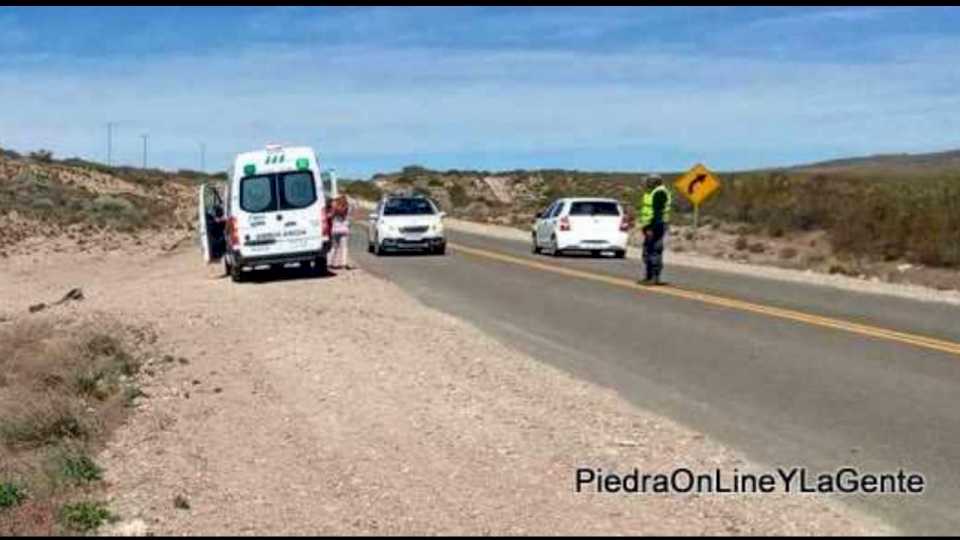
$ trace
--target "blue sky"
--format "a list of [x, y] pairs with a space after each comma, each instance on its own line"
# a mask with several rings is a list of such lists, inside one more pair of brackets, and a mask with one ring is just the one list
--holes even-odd
[[868, 7], [838, 8], [502, 8], [249, 8], [21, 8], [0, 8], [0, 146], [26, 151], [47, 147], [59, 155], [106, 160], [106, 121], [118, 122], [114, 139], [114, 161], [139, 165], [143, 132], [150, 135], [149, 163], [166, 168], [200, 168], [200, 144], [205, 142], [207, 170], [221, 170], [234, 153], [274, 142], [312, 145], [344, 176], [362, 177], [414, 163], [435, 168], [576, 168], [588, 170], [676, 170], [701, 161], [716, 169], [740, 169], [886, 152], [926, 152], [960, 147], [960, 9]]

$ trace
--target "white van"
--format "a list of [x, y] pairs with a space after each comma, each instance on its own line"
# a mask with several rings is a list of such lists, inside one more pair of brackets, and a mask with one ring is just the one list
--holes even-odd
[[292, 147], [269, 145], [265, 149], [238, 154], [228, 172], [223, 199], [211, 185], [200, 186], [199, 209], [199, 227], [204, 261], [210, 263], [222, 258], [226, 271], [234, 281], [241, 281], [246, 270], [297, 263], [301, 267], [310, 264], [319, 272], [325, 272], [330, 237], [325, 212], [327, 194], [336, 194], [336, 186], [324, 187], [317, 157], [312, 148], [304, 146]]

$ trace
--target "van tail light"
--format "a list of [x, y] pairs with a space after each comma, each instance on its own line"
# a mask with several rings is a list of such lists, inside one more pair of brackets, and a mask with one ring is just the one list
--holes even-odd
[[326, 215], [324, 207], [320, 205], [320, 218], [322, 230], [322, 236], [330, 237], [330, 222], [326, 219]]
[[629, 231], [630, 227], [630, 221], [629, 217], [625, 214], [621, 216], [620, 228], [619, 226], [620, 230], [624, 232]]
[[561, 232], [562, 231], [570, 231], [571, 229], [569, 218], [565, 216], [561, 218], [559, 222]]
[[226, 225], [226, 230], [231, 248], [239, 248], [240, 243], [238, 230], [237, 225], [236, 217], [232, 216], [227, 219]]

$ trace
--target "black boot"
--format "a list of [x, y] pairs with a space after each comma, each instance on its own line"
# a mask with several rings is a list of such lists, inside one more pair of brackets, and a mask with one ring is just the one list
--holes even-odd
[[644, 280], [638, 280], [637, 283], [643, 285], [650, 285], [654, 283], [654, 281], [652, 273], [648, 270], [647, 269]]

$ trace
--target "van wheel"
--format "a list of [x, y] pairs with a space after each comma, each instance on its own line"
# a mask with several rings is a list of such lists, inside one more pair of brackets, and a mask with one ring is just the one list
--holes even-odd
[[234, 283], [238, 283], [243, 281], [244, 275], [242, 269], [240, 265], [235, 264], [230, 266], [230, 275], [231, 279]]
[[322, 255], [314, 260], [313, 267], [313, 274], [317, 276], [324, 276], [328, 274], [327, 260], [325, 256]]

